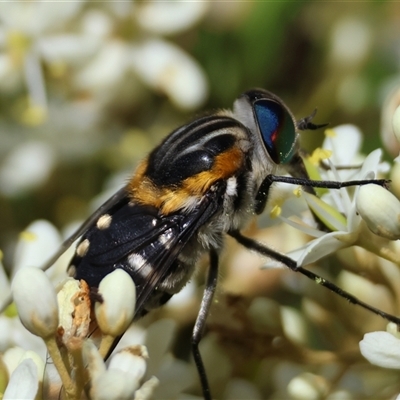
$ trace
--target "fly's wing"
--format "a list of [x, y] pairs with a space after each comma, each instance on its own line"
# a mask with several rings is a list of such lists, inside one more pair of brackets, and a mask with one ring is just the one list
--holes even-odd
[[122, 187], [112, 196], [104, 203], [82, 224], [72, 235], [65, 240], [57, 251], [41, 268], [44, 271], [51, 267], [61, 256], [65, 252], [66, 252], [73, 243], [81, 236], [87, 231], [96, 219], [113, 206], [118, 204], [126, 198], [126, 187]]
[[[101, 280], [119, 266], [124, 264], [124, 260], [131, 254], [139, 252], [152, 243], [173, 224], [170, 220], [160, 218], [157, 214], [157, 209], [136, 204], [131, 204], [126, 196], [104, 214], [99, 217], [87, 230], [78, 244], [75, 255], [71, 261], [69, 268], [73, 270], [75, 279], [84, 279], [92, 287], [98, 287]], [[109, 223], [103, 223], [107, 218]], [[126, 267], [127, 272], [130, 273], [130, 269]]]
[[222, 198], [221, 193], [215, 192], [209, 192], [202, 200], [199, 206], [194, 210], [189, 213], [176, 215], [179, 219], [179, 224], [180, 228], [172, 235], [170, 239], [156, 256], [154, 260], [148, 261], [153, 267], [152, 271], [147, 278], [137, 297], [136, 312], [138, 314], [155, 288], [159, 285], [160, 281], [167, 275], [171, 267], [178, 256], [182, 249], [199, 229], [215, 214], [220, 206]]
[[70, 263], [76, 279], [83, 279], [92, 287], [98, 287], [100, 280], [117, 268], [122, 268], [132, 276], [137, 288], [136, 316], [140, 316], [143, 312], [146, 301], [163, 279], [170, 271], [180, 252], [201, 226], [213, 216], [218, 208], [222, 197], [218, 191], [210, 192], [204, 196], [195, 209], [189, 212], [171, 214], [167, 216], [159, 215], [157, 208], [131, 203], [125, 197], [116, 203], [89, 228], [78, 245], [76, 253]]

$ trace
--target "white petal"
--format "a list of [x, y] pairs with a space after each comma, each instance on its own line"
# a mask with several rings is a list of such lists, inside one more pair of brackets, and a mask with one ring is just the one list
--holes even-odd
[[225, 399], [247, 400], [248, 399], [256, 400], [260, 400], [264, 398], [261, 394], [256, 386], [248, 381], [244, 379], [235, 378], [230, 381], [229, 382], [226, 387], [223, 397]]
[[12, 318], [11, 330], [9, 333], [11, 337], [11, 341], [12, 345], [21, 347], [31, 350], [40, 355], [43, 360], [45, 359], [48, 352], [47, 348], [42, 338], [35, 335], [28, 331], [23, 325], [19, 318]]
[[13, 347], [9, 348], [4, 352], [3, 359], [9, 373], [10, 374], [12, 374], [15, 369], [16, 369], [25, 353], [25, 350], [20, 347]]
[[183, 392], [190, 387], [196, 382], [196, 375], [194, 375], [188, 364], [180, 360], [165, 358], [161, 364], [160, 368], [157, 372], [157, 378], [160, 382], [160, 386], [155, 388], [154, 399], [174, 399], [178, 398], [179, 394]]
[[62, 61], [70, 63], [75, 63], [77, 64], [93, 56], [99, 48], [101, 44], [99, 40], [95, 37], [72, 34], [62, 34], [64, 35], [50, 36], [40, 38], [37, 43], [37, 49], [45, 60], [49, 62], [58, 62]]
[[27, 400], [34, 400], [37, 393], [39, 387], [38, 376], [38, 371], [36, 366], [32, 359], [24, 359], [18, 366], [12, 374], [4, 395], [3, 400], [18, 400], [22, 399]]
[[96, 318], [102, 333], [114, 336], [118, 336], [125, 332], [133, 319], [135, 309], [136, 297], [136, 287], [130, 275], [122, 269], [117, 269], [106, 276], [100, 283], [98, 290], [103, 299], [102, 303], [96, 302], [95, 307]]
[[104, 39], [112, 33], [113, 25], [114, 22], [110, 16], [103, 12], [99, 10], [93, 9], [88, 9], [83, 17], [82, 28], [85, 34], [92, 38], [100, 38]]
[[0, 167], [0, 191], [4, 194], [10, 196], [16, 195], [28, 190], [30, 190], [40, 185], [46, 181], [52, 171], [55, 161], [54, 151], [48, 144], [37, 141], [29, 141], [21, 144], [4, 158]]
[[326, 203], [321, 200], [316, 196], [305, 192], [303, 195], [307, 202], [311, 210], [315, 212], [332, 230], [339, 231], [344, 231], [346, 228], [346, 220], [336, 209], [331, 207]]
[[389, 368], [400, 369], [400, 340], [387, 332], [381, 331], [379, 332], [372, 332], [365, 334], [363, 340], [359, 343], [361, 353], [369, 362], [380, 367]]
[[[25, 54], [24, 63], [24, 68], [25, 80], [27, 88], [29, 95], [30, 101], [33, 107], [39, 107], [39, 109], [43, 114], [42, 118], [44, 118], [46, 114], [47, 106], [47, 101], [46, 90], [43, 73], [41, 62], [40, 58], [36, 51], [32, 50]], [[51, 151], [51, 147], [47, 150]], [[50, 152], [50, 156], [52, 153]]]
[[0, 14], [1, 18], [9, 28], [12, 28], [35, 36], [47, 30], [55, 28], [59, 28], [62, 23], [75, 15], [82, 6], [83, 2], [79, 0], [70, 2], [42, 2], [20, 3], [16, 2], [10, 3], [0, 3]]
[[43, 379], [45, 374], [45, 364], [42, 359], [36, 352], [28, 350], [30, 351], [26, 351], [21, 359], [21, 362], [27, 359], [32, 360], [35, 364], [37, 369], [38, 375], [38, 380], [43, 383]]
[[345, 65], [347, 68], [356, 66], [365, 59], [372, 44], [372, 32], [366, 22], [362, 19], [358, 17], [348, 17], [339, 19], [337, 23], [333, 27], [331, 41], [331, 54], [332, 60], [336, 62], [340, 65]]
[[148, 349], [149, 353], [148, 368], [148, 375], [155, 375], [160, 364], [161, 360], [170, 347], [175, 334], [176, 328], [176, 324], [173, 320], [165, 319], [154, 322], [148, 329], [145, 344]]
[[375, 150], [368, 154], [368, 155], [363, 162], [362, 167], [358, 175], [359, 179], [372, 179], [376, 176], [382, 156], [382, 150], [380, 149], [375, 149]]
[[10, 297], [11, 293], [11, 288], [9, 280], [2, 263], [1, 260], [2, 255], [0, 253], [0, 309], [7, 303]]
[[186, 305], [194, 299], [197, 294], [197, 287], [194, 281], [189, 281], [180, 292], [175, 295], [165, 304], [164, 308], [174, 310], [173, 312], [179, 312], [178, 310], [185, 309]]
[[61, 238], [56, 228], [49, 222], [45, 220], [38, 220], [31, 223], [21, 234], [15, 250], [15, 260], [13, 270], [14, 275], [20, 268], [30, 267], [40, 267], [50, 258], [61, 243]]
[[287, 338], [299, 344], [305, 344], [307, 340], [307, 330], [305, 321], [300, 312], [292, 307], [282, 306], [281, 311], [282, 327], [284, 331]]
[[12, 282], [12, 291], [14, 300], [16, 304], [19, 316], [24, 326], [32, 333], [43, 338], [47, 338], [56, 332], [58, 325], [58, 308], [56, 294], [51, 282], [44, 272], [37, 268], [32, 267], [30, 268], [24, 268], [18, 271]]
[[87, 340], [83, 342], [82, 354], [85, 364], [87, 364], [89, 373], [92, 380], [97, 380], [101, 375], [105, 373], [106, 369], [103, 358], [101, 356], [97, 348], [91, 340]]
[[104, 45], [101, 50], [93, 60], [84, 68], [79, 72], [75, 78], [75, 83], [79, 88], [94, 90], [103, 90], [106, 88], [114, 86], [123, 79], [128, 65], [129, 58], [129, 54], [127, 50], [127, 46], [122, 42], [115, 40]]
[[333, 253], [342, 248], [352, 245], [358, 237], [354, 234], [352, 234], [345, 232], [331, 232], [310, 242], [304, 247], [288, 253], [287, 256], [297, 261], [298, 265], [306, 265], [316, 261], [328, 255]]
[[398, 106], [395, 111], [394, 115], [393, 116], [393, 123], [392, 121], [393, 126], [393, 130], [396, 138], [399, 143], [400, 143], [400, 106]]
[[132, 48], [132, 65], [136, 72], [144, 82], [154, 89], [159, 90], [167, 95], [176, 106], [185, 110], [189, 110], [197, 108], [204, 102], [207, 96], [207, 84], [205, 75], [196, 61], [177, 47], [170, 43], [160, 40], [153, 39], [144, 41]]
[[362, 132], [354, 125], [347, 124], [338, 126], [333, 129], [335, 136], [333, 137], [330, 136], [325, 139], [323, 143], [323, 148], [332, 151], [332, 161], [334, 165], [352, 165], [355, 161], [354, 159], [361, 147], [362, 139]]
[[177, 33], [188, 29], [198, 22], [205, 14], [209, 7], [208, 2], [161, 2], [152, 0], [139, 4], [134, 15], [138, 24], [143, 28], [158, 35], [165, 35]]

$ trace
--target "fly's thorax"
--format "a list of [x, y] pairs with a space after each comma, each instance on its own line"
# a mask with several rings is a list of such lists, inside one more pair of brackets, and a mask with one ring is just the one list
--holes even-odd
[[138, 168], [128, 186], [128, 190], [132, 200], [142, 204], [151, 205], [159, 209], [161, 213], [167, 215], [178, 212], [190, 212], [198, 206], [206, 194], [218, 187], [224, 186], [228, 197], [237, 197], [236, 179], [248, 168], [248, 156], [252, 143], [247, 129], [243, 127], [241, 123], [225, 114], [221, 113], [215, 115], [204, 117], [176, 130], [161, 143]]

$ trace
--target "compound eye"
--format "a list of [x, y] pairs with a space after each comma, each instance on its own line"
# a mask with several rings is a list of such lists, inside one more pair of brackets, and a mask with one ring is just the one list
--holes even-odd
[[262, 99], [255, 101], [254, 106], [255, 114], [263, 140], [268, 152], [272, 159], [277, 164], [281, 164], [288, 163], [291, 159], [295, 151], [296, 131], [295, 125], [292, 117], [285, 107], [273, 100]]

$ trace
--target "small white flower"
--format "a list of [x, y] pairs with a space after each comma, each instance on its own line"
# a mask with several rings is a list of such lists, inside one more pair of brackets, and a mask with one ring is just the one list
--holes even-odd
[[33, 267], [31, 268], [22, 268], [15, 276], [12, 283], [12, 292], [18, 311], [19, 316], [24, 326], [32, 333], [45, 339], [55, 334], [58, 326], [58, 308], [56, 294], [52, 284], [50, 280], [42, 270]]
[[209, 2], [161, 2], [152, 0], [144, 3], [139, 3], [136, 11], [134, 15], [136, 22], [144, 29], [153, 34], [168, 35], [178, 33], [187, 30], [202, 19], [209, 8]]
[[14, 196], [37, 187], [46, 181], [51, 173], [55, 163], [55, 155], [51, 146], [46, 143], [37, 141], [31, 141], [29, 142], [23, 142], [4, 158], [0, 167], [0, 192], [8, 196]]
[[[356, 198], [360, 187], [356, 187], [353, 195], [345, 188], [328, 190], [320, 199], [308, 193], [303, 194], [310, 208], [333, 231], [328, 233], [309, 228], [306, 233], [317, 237], [305, 245], [287, 254], [291, 258], [297, 261], [298, 265], [307, 265], [339, 250], [356, 244], [376, 252], [378, 254], [393, 260], [392, 253], [383, 253], [370, 242], [370, 236], [365, 235], [366, 228], [356, 208]], [[327, 171], [321, 171], [321, 180], [341, 181], [373, 179], [379, 171], [386, 171], [388, 165], [380, 162], [382, 152], [379, 148], [371, 152], [362, 162], [362, 158], [358, 153], [361, 143], [361, 133], [354, 126], [348, 125], [335, 128], [325, 140], [323, 148], [332, 151], [331, 169]], [[362, 163], [362, 167], [358, 169], [336, 170], [334, 166], [348, 166]], [[292, 225], [297, 226], [292, 221], [281, 218]]]
[[110, 361], [108, 369], [117, 370], [130, 374], [132, 380], [137, 380], [138, 384], [143, 377], [146, 371], [146, 360], [148, 356], [147, 350], [145, 346], [138, 345], [136, 346], [131, 346], [123, 349], [117, 353], [113, 355]]
[[125, 74], [128, 68], [129, 56], [128, 45], [120, 40], [107, 41], [92, 60], [75, 77], [75, 83], [79, 88], [88, 90], [89, 89], [93, 90], [98, 93], [102, 91], [116, 86]]
[[45, 220], [36, 220], [31, 223], [21, 234], [15, 250], [15, 257], [13, 270], [13, 274], [26, 267], [41, 267], [52, 256], [54, 251], [61, 245], [61, 238], [56, 228], [49, 222]]
[[[0, 5], [0, 19], [2, 23], [0, 31], [0, 36], [6, 39], [6, 56], [10, 59], [13, 69], [20, 69], [25, 79], [31, 102], [33, 107], [38, 107], [42, 110], [47, 109], [47, 99], [43, 73], [41, 63], [40, 42], [47, 39], [45, 36], [61, 26], [64, 23], [77, 14], [83, 3], [79, 1], [68, 3], [40, 3], [42, 2], [4, 4]], [[42, 112], [42, 116], [38, 120], [42, 122], [46, 112]]]
[[[316, 232], [315, 235], [320, 237], [311, 241], [306, 245], [292, 252], [288, 253], [288, 256], [296, 260], [299, 265], [306, 265], [332, 253], [340, 249], [356, 244], [360, 234], [360, 227], [361, 217], [357, 214], [355, 204], [355, 199], [351, 200], [348, 193], [345, 188], [338, 190], [333, 190], [329, 191], [330, 198], [327, 198], [327, 203], [325, 203], [314, 196], [304, 193], [306, 199], [311, 209], [319, 215], [323, 217], [334, 231], [329, 233]], [[360, 172], [351, 179], [362, 179], [371, 178], [371, 171], [376, 171], [381, 154], [381, 150], [374, 150], [365, 160]], [[338, 210], [344, 213], [345, 218], [337, 211]], [[335, 206], [329, 206], [331, 202]]]
[[116, 337], [124, 333], [132, 321], [134, 314], [136, 298], [136, 288], [132, 279], [128, 273], [121, 269], [117, 269], [106, 276], [100, 283], [98, 290], [103, 299], [101, 303], [97, 302], [95, 306], [95, 310], [97, 322], [103, 334], [109, 335]]
[[[137, 391], [134, 396], [143, 396], [138, 398], [176, 398], [186, 390], [198, 382], [198, 377], [195, 369], [190, 368], [188, 363], [178, 360], [171, 356], [170, 349], [175, 336], [176, 326], [176, 322], [170, 319], [162, 319], [151, 324], [147, 329], [145, 335], [138, 334], [138, 328], [134, 323], [123, 337], [120, 344], [139, 342], [143, 343], [148, 351], [149, 355], [147, 362], [147, 370], [144, 379], [147, 379]], [[204, 351], [204, 347], [202, 347], [202, 356], [206, 363], [207, 356]], [[208, 371], [208, 376], [212, 377], [212, 372]], [[213, 359], [214, 353], [208, 357]], [[219, 366], [215, 367], [220, 371]], [[154, 376], [158, 377], [155, 380]], [[154, 392], [153, 396], [150, 394]]]
[[140, 382], [145, 374], [146, 368], [147, 349], [143, 346], [132, 346], [124, 349], [112, 356], [107, 370], [102, 357], [93, 342], [89, 340], [83, 344], [83, 354], [85, 362], [88, 366], [88, 370], [91, 380], [91, 398], [98, 400], [105, 399], [133, 399], [136, 389], [140, 388]]
[[372, 44], [372, 38], [371, 31], [365, 21], [357, 17], [340, 18], [332, 29], [331, 44], [331, 52], [330, 56], [333, 62], [339, 63], [342, 69], [344, 65], [348, 67], [355, 67], [361, 63], [366, 57]]
[[144, 82], [154, 89], [163, 92], [176, 105], [182, 109], [189, 110], [197, 108], [205, 101], [207, 94], [207, 87], [206, 78], [196, 61], [173, 44], [160, 39], [146, 39], [132, 46], [131, 55], [132, 66], [136, 72]]
[[[133, 347], [123, 349], [112, 357], [108, 369], [97, 377], [92, 383], [92, 393], [95, 399], [131, 399], [135, 391], [140, 387], [140, 383], [146, 371], [146, 365], [147, 351], [144, 346], [131, 346]], [[110, 382], [113, 382], [110, 387]], [[110, 389], [112, 394], [110, 396]]]

